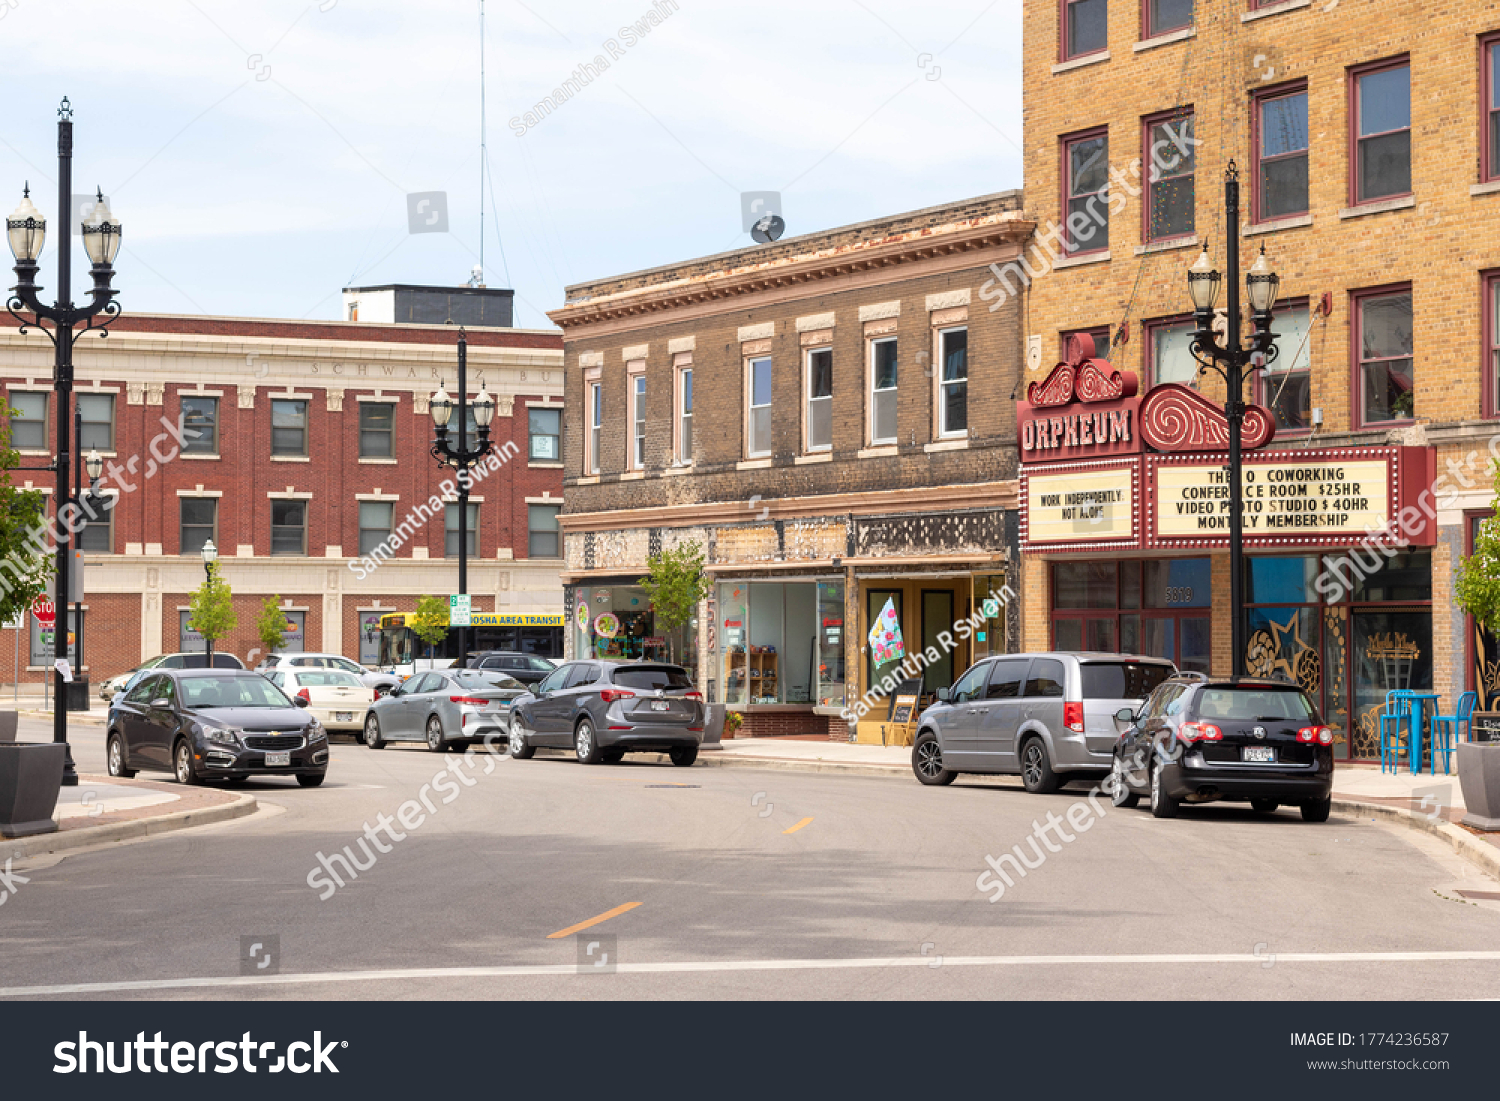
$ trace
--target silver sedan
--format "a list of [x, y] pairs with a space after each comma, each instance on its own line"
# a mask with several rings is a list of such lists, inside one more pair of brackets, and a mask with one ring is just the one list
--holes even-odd
[[373, 703], [365, 717], [364, 740], [369, 748], [380, 749], [390, 742], [423, 742], [434, 752], [478, 742], [493, 733], [495, 741], [505, 738], [508, 730], [511, 701], [526, 692], [525, 685], [502, 673], [484, 670], [452, 669], [419, 673]]

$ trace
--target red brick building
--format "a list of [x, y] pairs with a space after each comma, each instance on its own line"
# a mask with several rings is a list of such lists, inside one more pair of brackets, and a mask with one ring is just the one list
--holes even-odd
[[[216, 645], [245, 659], [258, 644], [254, 625], [266, 595], [279, 595], [289, 615], [288, 648], [335, 651], [374, 665], [376, 640], [368, 625], [383, 612], [410, 610], [420, 595], [456, 592], [458, 535], [456, 498], [443, 484], [454, 475], [431, 458], [430, 395], [442, 384], [456, 388], [455, 327], [126, 314], [113, 324], [107, 341], [87, 335], [74, 348], [83, 451], [96, 447], [107, 464], [100, 488], [116, 505], [85, 531], [84, 672], [95, 682], [162, 652], [202, 647], [185, 629], [190, 593], [205, 577], [199, 548], [212, 537], [238, 612], [238, 629]], [[561, 504], [562, 340], [558, 333], [493, 328], [468, 330], [470, 397], [485, 387], [497, 401], [491, 436], [505, 461], [470, 492], [469, 584], [475, 610], [523, 617], [561, 636], [560, 550], [556, 516]], [[23, 337], [9, 318], [0, 329], [0, 382], [14, 411], [13, 440], [25, 467], [49, 463], [56, 443], [51, 344], [33, 329]], [[36, 660], [41, 639], [33, 621], [16, 654], [17, 631], [0, 631], [0, 676], [36, 684], [51, 661]], [[17, 471], [14, 482], [51, 492], [51, 474]], [[402, 525], [414, 508], [435, 499], [442, 507]], [[391, 557], [368, 555], [384, 541]]]

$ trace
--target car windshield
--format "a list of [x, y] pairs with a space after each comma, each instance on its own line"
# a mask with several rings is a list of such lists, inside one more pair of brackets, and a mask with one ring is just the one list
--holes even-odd
[[1197, 717], [1201, 719], [1251, 721], [1278, 721], [1287, 720], [1300, 723], [1314, 721], [1316, 714], [1313, 705], [1304, 693], [1293, 687], [1279, 689], [1267, 687], [1262, 688], [1207, 687], [1199, 693], [1196, 703]]
[[469, 690], [511, 689], [524, 692], [525, 686], [518, 681], [502, 672], [487, 670], [470, 670], [451, 676], [452, 682], [461, 688]]
[[289, 708], [294, 706], [282, 691], [261, 676], [230, 677], [204, 676], [183, 678], [181, 682], [185, 706], [198, 709], [237, 707]]
[[1163, 681], [1173, 673], [1172, 667], [1164, 663], [1146, 662], [1086, 662], [1081, 664], [1082, 695], [1085, 700], [1136, 700], [1145, 698]]
[[676, 667], [650, 667], [638, 666], [615, 669], [612, 679], [614, 684], [630, 688], [644, 690], [692, 688], [692, 682], [683, 669]]
[[299, 687], [330, 687], [363, 688], [362, 682], [352, 674], [337, 670], [320, 670], [298, 673], [296, 677]]

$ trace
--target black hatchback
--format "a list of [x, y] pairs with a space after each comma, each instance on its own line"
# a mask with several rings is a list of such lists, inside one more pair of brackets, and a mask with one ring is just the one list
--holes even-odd
[[290, 698], [261, 674], [245, 670], [186, 669], [144, 675], [130, 690], [116, 697], [108, 716], [106, 742], [107, 765], [110, 776], [129, 778], [139, 770], [171, 771], [185, 785], [211, 780], [242, 782], [253, 776], [294, 776], [303, 787], [319, 786], [325, 778], [329, 757], [327, 734], [318, 720], [305, 709], [305, 701]]
[[1114, 749], [1109, 789], [1116, 806], [1134, 806], [1145, 793], [1156, 818], [1174, 818], [1182, 804], [1229, 800], [1248, 801], [1256, 812], [1270, 814], [1284, 804], [1296, 804], [1307, 822], [1325, 822], [1330, 814], [1333, 770], [1332, 730], [1323, 723], [1311, 699], [1295, 684], [1247, 678], [1212, 678], [1192, 674], [1173, 677], [1159, 685], [1136, 714], [1125, 708], [1115, 716], [1122, 733]]

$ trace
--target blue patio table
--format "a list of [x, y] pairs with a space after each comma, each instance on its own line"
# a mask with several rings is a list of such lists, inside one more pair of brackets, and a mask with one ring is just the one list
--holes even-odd
[[[1410, 720], [1411, 742], [1409, 757], [1412, 774], [1420, 774], [1424, 743], [1431, 743], [1430, 728], [1423, 725], [1427, 705], [1430, 700], [1434, 716], [1438, 708], [1439, 695], [1434, 692], [1407, 690], [1403, 694]], [[1430, 758], [1430, 772], [1435, 775], [1436, 755], [1433, 751]]]

